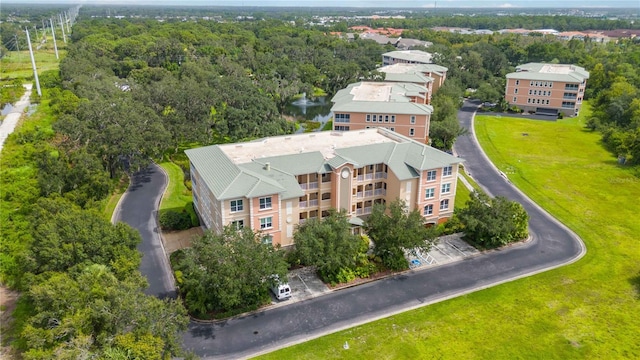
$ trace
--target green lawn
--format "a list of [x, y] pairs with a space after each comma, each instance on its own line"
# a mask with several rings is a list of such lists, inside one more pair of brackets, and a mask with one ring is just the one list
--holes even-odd
[[[33, 72], [29, 52], [28, 50], [18, 52], [12, 51], [0, 60], [0, 78], [4, 81], [10, 81], [17, 78], [28, 79], [33, 79]], [[58, 69], [60, 60], [56, 59], [54, 49], [47, 49], [35, 50], [34, 48], [34, 56], [38, 73], [49, 70]], [[59, 50], [59, 56], [61, 60], [66, 52], [63, 50]]]
[[173, 162], [165, 161], [158, 164], [167, 172], [169, 182], [159, 208], [161, 212], [163, 210], [174, 209], [179, 210], [184, 209], [186, 205], [192, 203], [192, 197], [191, 192], [186, 187], [184, 183], [184, 174], [181, 168]]
[[[488, 155], [513, 183], [580, 235], [587, 245], [587, 255], [575, 264], [436, 304], [344, 331], [263, 356], [267, 359], [285, 358], [308, 359], [344, 358], [349, 359], [374, 358], [378, 359], [431, 358], [464, 359], [640, 359], [640, 203], [640, 180], [630, 169], [617, 166], [614, 157], [600, 147], [598, 134], [584, 131], [582, 119], [568, 119], [552, 122], [480, 116], [476, 120], [476, 132]], [[341, 348], [345, 341], [349, 342], [350, 350]]]

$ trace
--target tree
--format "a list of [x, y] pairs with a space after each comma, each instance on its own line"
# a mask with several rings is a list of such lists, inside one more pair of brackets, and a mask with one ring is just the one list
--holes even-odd
[[523, 206], [517, 202], [511, 201], [503, 197], [490, 198], [485, 193], [474, 191], [466, 204], [466, 207], [460, 210], [458, 216], [461, 221], [464, 225], [465, 236], [470, 240], [483, 247], [492, 248], [505, 245], [512, 242], [522, 240], [528, 236], [528, 223], [529, 217]]
[[57, 272], [68, 271], [91, 264], [103, 264], [109, 266], [112, 272], [121, 278], [128, 276], [139, 267], [140, 255], [135, 248], [140, 241], [140, 234], [124, 223], [113, 225], [96, 212], [89, 210], [82, 210], [65, 199], [58, 197], [54, 198], [40, 198], [32, 215], [32, 234], [33, 240], [30, 244], [27, 260], [24, 262], [25, 270], [35, 274], [52, 271]]
[[103, 358], [115, 352], [145, 355], [134, 358], [159, 359], [182, 355], [180, 333], [186, 329], [188, 318], [180, 300], [161, 300], [149, 295], [145, 295], [142, 291], [146, 283], [138, 272], [120, 281], [105, 265], [95, 264], [83, 268], [74, 275], [67, 273], [51, 273], [49, 277], [41, 283], [32, 286], [26, 295], [32, 314], [26, 321], [26, 325], [19, 336], [26, 346], [24, 354], [25, 359], [53, 359]]
[[434, 227], [430, 228], [425, 227], [423, 219], [418, 210], [409, 211], [405, 202], [398, 199], [391, 203], [388, 208], [383, 204], [375, 204], [371, 213], [365, 221], [364, 227], [367, 233], [375, 244], [374, 253], [381, 258], [384, 265], [393, 270], [400, 270], [405, 269], [409, 266], [404, 256], [404, 251], [416, 248], [420, 248], [423, 251], [428, 251], [433, 241], [436, 237], [437, 233]]
[[180, 291], [190, 312], [196, 316], [206, 316], [213, 312], [223, 312], [235, 310], [245, 310], [255, 308], [269, 299], [268, 289], [276, 283], [275, 275], [281, 279], [286, 279], [287, 267], [282, 250], [269, 244], [262, 244], [263, 235], [253, 232], [249, 227], [238, 230], [228, 225], [221, 234], [208, 233], [192, 241], [192, 246], [174, 257], [174, 269], [179, 275]]
[[345, 211], [331, 210], [329, 215], [321, 220], [315, 219], [310, 219], [299, 227], [294, 235], [296, 254], [302, 264], [316, 266], [319, 274], [325, 282], [337, 282], [336, 277], [341, 269], [353, 269], [356, 265], [356, 261], [360, 246], [360, 237], [355, 235], [351, 234], [348, 219]]

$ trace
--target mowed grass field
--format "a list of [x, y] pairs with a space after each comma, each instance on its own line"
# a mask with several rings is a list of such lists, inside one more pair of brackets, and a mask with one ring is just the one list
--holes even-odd
[[[17, 78], [26, 79], [33, 79], [33, 72], [29, 52], [28, 50], [25, 51], [12, 51], [0, 60], [0, 79], [3, 81], [10, 81]], [[53, 49], [45, 49], [35, 50], [34, 48], [34, 56], [38, 73], [39, 74], [45, 71], [50, 70], [58, 69], [60, 60], [56, 59], [55, 53]], [[59, 56], [61, 60], [67, 51], [59, 49]]]
[[[506, 173], [512, 182], [577, 233], [587, 245], [587, 254], [576, 263], [540, 274], [333, 334], [266, 355], [263, 359], [499, 359], [640, 359], [640, 180], [631, 169], [618, 166], [614, 157], [599, 145], [600, 134], [583, 131], [583, 119], [567, 119], [554, 122], [480, 116], [476, 120], [476, 131], [483, 148], [500, 169]], [[342, 348], [346, 340], [349, 345], [348, 351]]]

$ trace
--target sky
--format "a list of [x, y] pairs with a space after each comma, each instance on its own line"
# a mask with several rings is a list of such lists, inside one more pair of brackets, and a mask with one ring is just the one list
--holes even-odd
[[640, 0], [436, 0], [318, 0], [181, 0], [140, 0], [136, 1], [126, 0], [2, 0], [8, 3], [20, 3], [31, 4], [36, 3], [59, 4], [94, 4], [161, 5], [206, 6], [287, 6], [310, 7], [376, 7], [385, 8], [398, 7], [405, 8], [409, 7], [418, 8], [450, 8], [454, 7], [465, 8], [477, 8], [481, 7], [502, 8], [574, 8], [597, 7], [613, 7], [636, 8], [640, 13]]

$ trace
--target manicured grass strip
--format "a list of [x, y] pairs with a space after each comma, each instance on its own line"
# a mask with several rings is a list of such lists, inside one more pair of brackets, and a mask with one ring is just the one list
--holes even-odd
[[173, 209], [183, 209], [188, 204], [192, 202], [192, 197], [191, 193], [184, 184], [184, 174], [181, 168], [173, 162], [167, 161], [158, 164], [165, 170], [168, 176], [168, 185], [160, 205], [160, 210]]
[[[293, 358], [298, 359], [405, 359], [447, 358], [452, 359], [640, 359], [640, 320], [640, 243], [637, 239], [640, 229], [639, 212], [640, 180], [631, 169], [618, 166], [615, 158], [600, 146], [600, 135], [583, 130], [583, 117], [552, 122], [505, 118], [477, 117], [476, 130], [481, 144], [490, 157], [511, 181], [576, 232], [585, 242], [588, 252], [579, 262], [554, 270], [340, 332], [263, 356], [267, 359]], [[341, 348], [345, 341], [349, 342], [349, 351]]]
[[127, 176], [123, 176], [123, 177], [116, 186], [116, 187], [112, 195], [106, 200], [106, 204], [104, 208], [104, 215], [107, 220], [111, 221], [113, 214], [118, 203], [126, 191], [128, 187], [129, 183], [129, 179]]
[[467, 189], [467, 188], [463, 182], [459, 179], [457, 181], [456, 195], [454, 208], [463, 208], [468, 200], [470, 199], [470, 195], [471, 191]]

